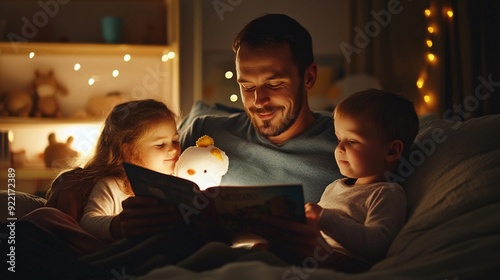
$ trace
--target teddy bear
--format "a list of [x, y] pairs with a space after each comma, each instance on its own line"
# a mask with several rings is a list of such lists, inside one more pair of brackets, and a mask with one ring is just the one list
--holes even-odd
[[44, 74], [36, 70], [35, 73], [35, 80], [30, 86], [25, 89], [14, 90], [3, 93], [0, 97], [0, 115], [3, 116], [28, 117], [32, 116], [43, 117], [57, 117], [62, 116], [55, 96], [58, 92], [66, 96], [68, 90], [57, 81], [52, 70]]
[[57, 81], [52, 70], [51, 70], [46, 73], [42, 73], [37, 70], [35, 73], [35, 80], [34, 84], [36, 93], [35, 100], [36, 108], [33, 116], [40, 117], [61, 117], [62, 113], [60, 110], [56, 96], [59, 93], [63, 95], [67, 95], [68, 93], [67, 89]]
[[71, 136], [68, 137], [66, 143], [57, 142], [55, 133], [50, 133], [48, 137], [49, 144], [46, 148], [43, 155], [44, 159], [45, 166], [51, 168], [66, 168], [73, 167], [75, 160], [79, 155], [79, 153], [71, 148], [74, 138]]
[[174, 170], [174, 174], [179, 177], [195, 182], [199, 186], [200, 190], [206, 190], [208, 187], [219, 186], [223, 176], [227, 173], [229, 165], [229, 159], [225, 152], [215, 146], [213, 138], [205, 134], [196, 141], [196, 146], [192, 146], [183, 151], [176, 164]]

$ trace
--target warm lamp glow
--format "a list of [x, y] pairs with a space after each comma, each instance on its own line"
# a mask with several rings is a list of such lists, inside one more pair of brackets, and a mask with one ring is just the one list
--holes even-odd
[[430, 17], [431, 13], [430, 9], [426, 9], [425, 12], [424, 10], [425, 16]]
[[416, 84], [419, 89], [423, 87], [424, 83], [424, 79], [421, 77], [417, 80]]
[[429, 48], [433, 46], [433, 44], [432, 40], [428, 40], [430, 39], [426, 40], [426, 44]]
[[88, 83], [91, 87], [95, 82], [95, 79], [93, 78], [89, 78]]
[[131, 60], [131, 55], [129, 54], [125, 54], [123, 59], [125, 59], [123, 60], [127, 62]]
[[427, 28], [427, 29], [430, 34], [431, 32], [431, 34], [435, 32], [435, 31], [434, 27], [430, 26]]
[[453, 11], [452, 10], [448, 10], [447, 13], [448, 17], [451, 18], [453, 17]]
[[172, 52], [172, 51], [167, 54], [168, 59], [172, 59], [175, 58], [175, 52]]
[[29, 57], [31, 60], [35, 55], [35, 53], [34, 52], [30, 52]]
[[431, 99], [430, 95], [425, 95], [424, 98], [424, 102], [428, 103], [432, 100]]
[[78, 63], [77, 62], [74, 66], [74, 70], [77, 71], [81, 69], [81, 65]]
[[119, 76], [119, 70], [113, 70], [112, 72], [112, 76], [115, 77]]

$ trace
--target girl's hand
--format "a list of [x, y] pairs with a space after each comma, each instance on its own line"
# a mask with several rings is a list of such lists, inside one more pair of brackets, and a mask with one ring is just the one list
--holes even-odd
[[141, 236], [147, 236], [172, 230], [183, 225], [182, 217], [174, 205], [161, 203], [159, 199], [151, 197], [136, 196], [134, 197], [130, 197], [122, 202], [123, 211], [113, 219], [111, 226], [111, 232], [115, 238]]

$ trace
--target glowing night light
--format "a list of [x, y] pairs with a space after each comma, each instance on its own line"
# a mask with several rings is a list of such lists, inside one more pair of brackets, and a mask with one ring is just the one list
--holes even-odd
[[161, 59], [164, 63], [165, 62], [169, 60], [168, 55], [169, 54], [163, 54]]
[[431, 32], [431, 34], [435, 32], [435, 31], [434, 27], [430, 26], [427, 28], [427, 29], [430, 34]]
[[429, 48], [433, 46], [433, 44], [432, 40], [426, 40], [426, 44]]
[[81, 65], [78, 63], [77, 62], [74, 66], [74, 70], [77, 71], [81, 69]]
[[112, 72], [112, 76], [115, 77], [119, 76], [119, 70], [113, 70]]
[[430, 9], [425, 9], [425, 11], [424, 12], [427, 17], [428, 17], [432, 14], [431, 13]]
[[126, 61], [127, 62], [131, 60], [131, 55], [129, 54], [125, 54], [123, 58], [125, 62]]
[[234, 75], [232, 71], [226, 71], [225, 74], [225, 78], [227, 79], [231, 79], [233, 76]]
[[172, 59], [175, 58], [175, 53], [171, 51], [171, 53], [170, 51], [167, 55], [168, 59]]
[[451, 18], [453, 17], [453, 11], [452, 10], [448, 10], [447, 13], [448, 17]]
[[31, 59], [35, 56], [35, 52], [30, 52], [29, 57]]
[[88, 83], [91, 87], [95, 82], [95, 79], [93, 78], [89, 78]]
[[238, 95], [236, 94], [232, 94], [229, 99], [230, 99], [231, 102], [235, 102], [238, 101]]

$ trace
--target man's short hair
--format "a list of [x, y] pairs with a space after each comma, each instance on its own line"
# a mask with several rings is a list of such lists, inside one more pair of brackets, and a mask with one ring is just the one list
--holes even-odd
[[267, 14], [249, 22], [237, 35], [233, 41], [232, 48], [235, 54], [243, 43], [253, 48], [263, 48], [270, 45], [287, 43], [290, 47], [293, 59], [301, 76], [305, 73], [305, 69], [314, 62], [312, 43], [312, 39], [309, 32], [299, 23], [295, 19], [283, 14]]

